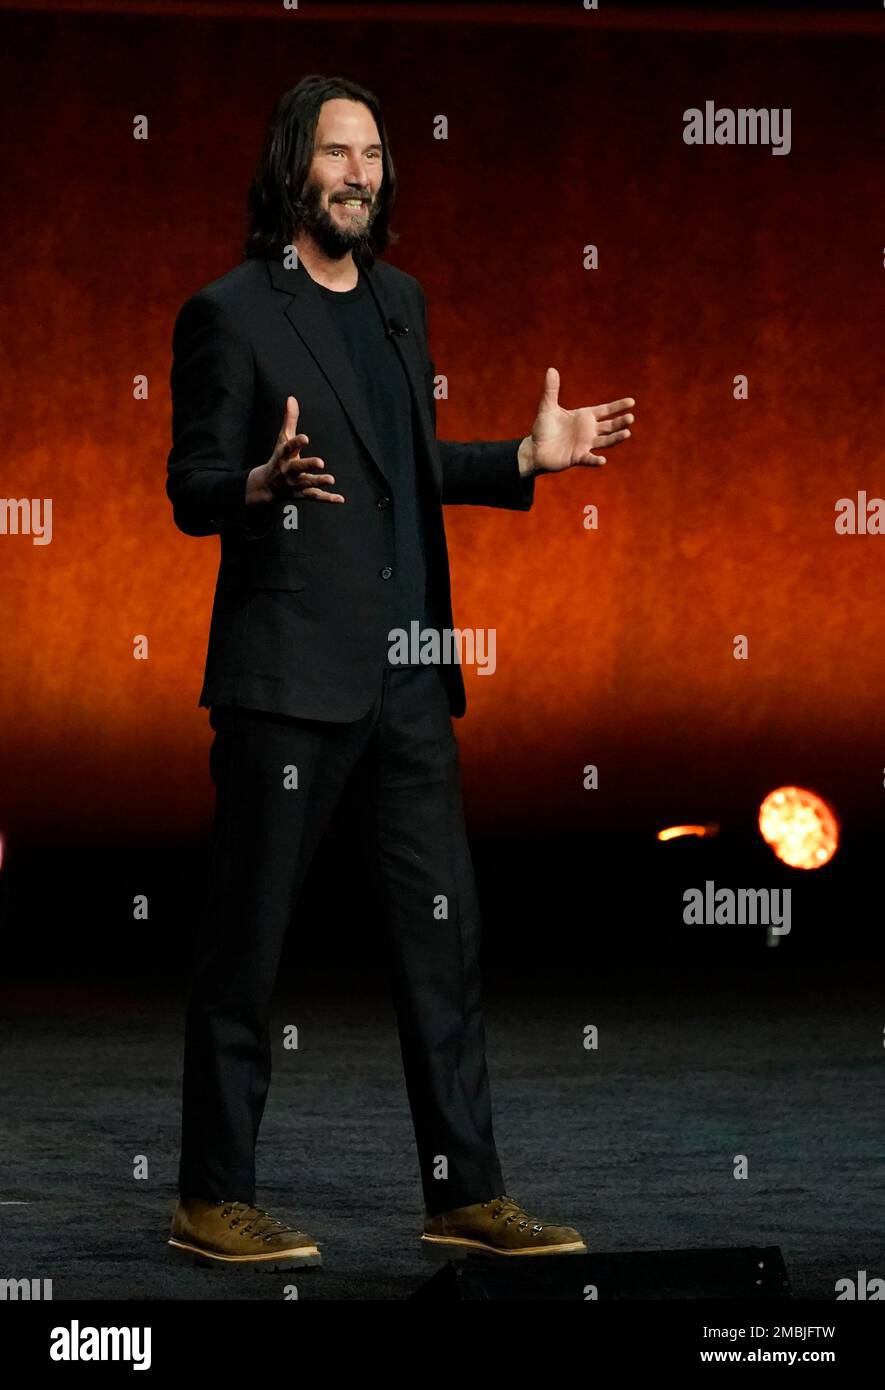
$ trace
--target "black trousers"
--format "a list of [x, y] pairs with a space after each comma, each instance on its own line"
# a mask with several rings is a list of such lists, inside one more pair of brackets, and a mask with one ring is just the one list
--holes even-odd
[[431, 1214], [495, 1197], [505, 1190], [493, 1134], [478, 959], [481, 929], [473, 867], [465, 831], [458, 751], [439, 667], [390, 667], [379, 673], [379, 696], [366, 717], [350, 723], [299, 720], [233, 707], [213, 707], [210, 768], [217, 792], [209, 897], [198, 931], [185, 1028], [179, 1192], [182, 1196], [256, 1202], [255, 1147], [271, 1078], [270, 1010], [284, 938], [289, 927], [299, 930], [297, 902], [307, 869], [342, 795], [356, 805], [386, 923], [392, 990], [426, 1212]]

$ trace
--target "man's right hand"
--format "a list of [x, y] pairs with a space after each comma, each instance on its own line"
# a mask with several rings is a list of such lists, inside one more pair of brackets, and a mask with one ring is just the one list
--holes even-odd
[[297, 433], [299, 407], [296, 397], [288, 396], [283, 423], [273, 452], [268, 462], [253, 469], [249, 474], [245, 500], [247, 505], [277, 500], [281, 498], [298, 499], [303, 497], [329, 502], [344, 503], [344, 495], [331, 493], [319, 485], [334, 483], [334, 476], [323, 473], [324, 461], [316, 457], [301, 458], [300, 449], [310, 441], [308, 435]]

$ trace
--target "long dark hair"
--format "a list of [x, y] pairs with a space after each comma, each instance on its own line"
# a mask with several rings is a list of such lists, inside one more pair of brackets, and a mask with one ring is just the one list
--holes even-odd
[[300, 195], [313, 157], [316, 128], [321, 107], [326, 100], [342, 98], [363, 102], [372, 112], [381, 139], [384, 176], [378, 195], [378, 205], [362, 258], [369, 263], [399, 237], [389, 226], [389, 216], [396, 192], [396, 174], [378, 99], [369, 91], [346, 78], [311, 74], [283, 94], [277, 103], [267, 128], [263, 148], [255, 170], [247, 201], [249, 229], [244, 248], [245, 257], [279, 257], [297, 229], [300, 218]]

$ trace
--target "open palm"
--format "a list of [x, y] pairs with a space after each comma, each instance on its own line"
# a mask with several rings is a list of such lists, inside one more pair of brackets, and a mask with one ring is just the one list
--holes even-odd
[[605, 464], [606, 458], [593, 451], [597, 449], [613, 447], [630, 437], [634, 414], [624, 412], [636, 404], [634, 398], [624, 398], [604, 404], [568, 410], [558, 404], [560, 377], [556, 368], [550, 367], [547, 372], [537, 415], [532, 430], [532, 448], [535, 471], [561, 471], [577, 465], [596, 467]]

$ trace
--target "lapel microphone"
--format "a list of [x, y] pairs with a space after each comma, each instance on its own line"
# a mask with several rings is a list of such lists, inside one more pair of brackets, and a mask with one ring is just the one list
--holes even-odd
[[391, 318], [388, 322], [387, 335], [390, 339], [394, 336], [406, 336], [409, 332], [409, 328], [401, 323], [396, 318]]

